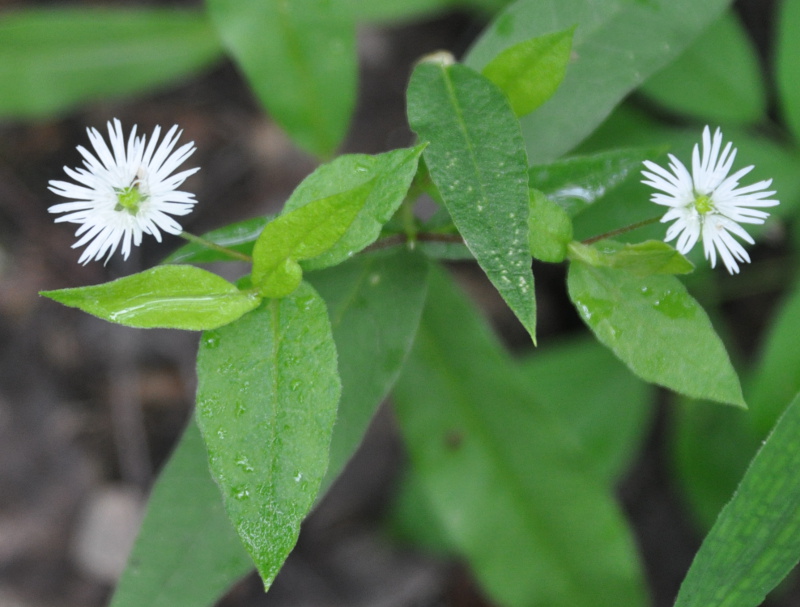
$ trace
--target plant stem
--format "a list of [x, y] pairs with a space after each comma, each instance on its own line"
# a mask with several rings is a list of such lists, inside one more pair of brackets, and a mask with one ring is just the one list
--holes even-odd
[[620, 228], [583, 240], [582, 244], [588, 245], [609, 238], [655, 223], [660, 220], [660, 216], [645, 220]]
[[457, 234], [416, 233], [413, 240], [410, 239], [409, 234], [395, 234], [377, 241], [364, 250], [370, 251], [387, 248], [413, 242], [432, 242], [455, 243], [464, 243], [463, 238]]
[[222, 253], [228, 256], [245, 262], [252, 263], [252, 257], [235, 250], [227, 248], [202, 237], [184, 231], [179, 235], [183, 238], [188, 241]]

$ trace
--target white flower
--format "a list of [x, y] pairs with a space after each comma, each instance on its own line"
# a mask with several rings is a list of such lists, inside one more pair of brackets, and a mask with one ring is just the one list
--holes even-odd
[[643, 162], [649, 171], [642, 171], [644, 178], [643, 183], [663, 192], [651, 195], [651, 202], [670, 207], [660, 222], [675, 221], [667, 230], [665, 242], [677, 238], [676, 249], [683, 254], [688, 253], [698, 240], [702, 238], [705, 256], [714, 268], [718, 252], [729, 273], [739, 273], [738, 262], [749, 262], [750, 258], [740, 242], [733, 235], [750, 244], [755, 242], [739, 224], [763, 224], [769, 213], [756, 209], [778, 205], [780, 201], [768, 198], [776, 191], [767, 191], [773, 180], [766, 180], [747, 186], [739, 187], [739, 180], [755, 167], [749, 166], [728, 176], [737, 152], [729, 141], [722, 151], [722, 132], [717, 128], [712, 140], [709, 127], [705, 126], [702, 138], [702, 153], [696, 143], [692, 157], [692, 173], [673, 155], [669, 154], [671, 172], [650, 161]]
[[174, 125], [159, 144], [160, 127], [155, 127], [148, 144], [145, 136], [136, 137], [136, 125], [132, 130], [126, 145], [119, 119], [108, 124], [110, 148], [96, 128], [86, 129], [95, 154], [81, 146], [77, 148], [83, 158], [84, 168], [63, 168], [76, 183], [54, 180], [49, 182], [49, 190], [73, 201], [52, 205], [48, 210], [52, 213], [67, 213], [54, 221], [81, 224], [75, 235], [80, 238], [72, 248], [88, 245], [79, 258], [79, 263], [85, 264], [94, 259], [98, 260], [105, 256], [107, 261], [121, 243], [121, 252], [126, 259], [131, 251], [131, 244], [137, 246], [141, 244], [143, 234], [152, 234], [160, 243], [162, 231], [172, 234], [180, 234], [183, 228], [172, 218], [190, 213], [196, 201], [193, 194], [176, 190], [186, 179], [200, 169], [194, 168], [171, 175], [195, 150], [193, 141], [173, 150], [181, 133]]

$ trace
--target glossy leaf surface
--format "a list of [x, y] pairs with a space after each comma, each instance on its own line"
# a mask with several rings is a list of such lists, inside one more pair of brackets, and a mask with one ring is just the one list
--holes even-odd
[[340, 393], [336, 352], [324, 302], [309, 285], [304, 284], [291, 295], [279, 300], [270, 300], [237, 322], [203, 334], [198, 354], [197, 421], [207, 445], [210, 468], [222, 494], [227, 513], [268, 588], [297, 540], [301, 523], [314, 503], [328, 465], [328, 454]]
[[664, 386], [684, 395], [745, 407], [737, 375], [722, 344], [703, 309], [687, 292], [682, 283], [673, 276], [656, 274], [642, 279], [626, 271], [614, 268], [595, 267], [580, 261], [572, 261], [568, 278], [569, 294], [580, 315], [601, 342], [607, 346], [642, 379]]
[[410, 124], [423, 141], [430, 142], [424, 153], [425, 162], [453, 220], [465, 242], [488, 277], [534, 339], [536, 310], [527, 233], [528, 204], [529, 200], [526, 156], [518, 122], [501, 91], [486, 78], [465, 66], [423, 61], [414, 71], [408, 90], [408, 114]]
[[536, 37], [519, 43], [503, 50], [483, 68], [482, 73], [499, 87], [506, 95], [516, 115], [523, 116], [535, 110], [554, 94], [564, 77], [569, 62], [573, 29], [563, 31]]
[[529, 171], [530, 186], [541, 191], [567, 211], [570, 217], [574, 217], [587, 207], [601, 200], [610, 192], [628, 180], [639, 178], [643, 161], [647, 159], [654, 159], [658, 152], [651, 148], [637, 148], [608, 151], [590, 155], [570, 157], [555, 161], [549, 164], [532, 166]]
[[766, 96], [761, 67], [754, 46], [734, 13], [728, 12], [712, 25], [674, 62], [646, 82], [640, 90], [664, 108], [715, 124], [724, 123], [753, 123], [763, 119], [766, 109]]
[[253, 569], [253, 564], [225, 513], [218, 487], [212, 479], [208, 468], [206, 448], [196, 424], [192, 418], [171, 458], [159, 477], [149, 497], [146, 514], [127, 567], [116, 589], [110, 607], [209, 607], [237, 580]]
[[800, 484], [797, 473], [800, 466], [800, 398], [796, 396], [752, 462], [732, 499], [722, 511], [714, 526], [705, 539], [681, 587], [675, 607], [755, 607], [762, 604], [768, 592], [777, 586], [800, 560]]
[[408, 149], [401, 149], [378, 155], [354, 154], [341, 156], [333, 161], [318, 168], [297, 187], [285, 204], [284, 213], [299, 209], [313, 201], [346, 191], [368, 188], [369, 192], [352, 222], [344, 233], [329, 250], [302, 264], [305, 270], [317, 269], [335, 265], [351, 257], [375, 241], [384, 225], [389, 221], [405, 198], [415, 174], [420, 156], [425, 146], [421, 145]]
[[318, 256], [330, 250], [348, 230], [362, 208], [372, 189], [372, 184], [368, 182], [353, 189], [316, 200], [299, 208], [281, 215], [265, 226], [253, 248], [253, 259], [252, 282], [264, 297], [282, 297], [291, 293], [299, 286], [303, 274], [300, 261]]
[[354, 104], [357, 78], [355, 27], [350, 19], [336, 12], [329, 0], [208, 0], [206, 5], [224, 43], [244, 73], [257, 96], [275, 120], [285, 129], [296, 144], [317, 156], [327, 157], [335, 151], [345, 134]]
[[513, 607], [537, 605], [606, 606], [644, 606], [646, 601], [632, 539], [605, 483], [593, 476], [576, 439], [545, 406], [538, 403], [486, 326], [441, 271], [432, 273], [429, 297], [416, 342], [394, 394], [398, 417], [410, 452], [414, 475], [418, 475], [431, 507], [458, 552], [465, 556], [483, 586], [497, 603]]
[[259, 305], [261, 299], [256, 293], [241, 291], [232, 284], [217, 275], [195, 267], [186, 265], [156, 266], [148, 270], [99, 285], [41, 292], [41, 294], [70, 307], [75, 307], [111, 322], [137, 328], [169, 328], [191, 330], [213, 329], [236, 320]]
[[651, 75], [674, 59], [723, 12], [731, 0], [650, 0], [643, 2], [628, 0], [521, 0], [512, 4], [496, 18], [468, 54], [465, 64], [480, 70], [503, 50], [527, 39], [577, 26], [573, 41], [573, 59], [562, 84], [550, 100], [536, 111], [521, 120], [531, 163], [548, 162], [564, 154], [591, 133], [623, 98]]
[[208, 20], [201, 12], [170, 9], [100, 9], [59, 7], [55, 10], [5, 11], [0, 20], [0, 117], [30, 119], [53, 115], [90, 100], [128, 95], [159, 87], [170, 86], [208, 66], [222, 55], [221, 46]]

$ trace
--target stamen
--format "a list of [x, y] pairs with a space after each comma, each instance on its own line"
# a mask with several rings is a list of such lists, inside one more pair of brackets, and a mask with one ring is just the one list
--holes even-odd
[[135, 216], [139, 211], [141, 203], [147, 200], [147, 196], [141, 192], [138, 186], [138, 179], [130, 186], [119, 189], [115, 188], [115, 192], [117, 196], [117, 203], [115, 207], [115, 211], [126, 211]]
[[702, 194], [697, 194], [694, 203], [695, 208], [700, 215], [705, 215], [714, 210], [714, 205], [710, 197], [706, 195]]

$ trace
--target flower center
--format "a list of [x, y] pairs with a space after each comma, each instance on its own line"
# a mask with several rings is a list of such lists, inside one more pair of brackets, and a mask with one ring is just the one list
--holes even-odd
[[126, 211], [135, 216], [139, 211], [142, 203], [147, 200], [148, 196], [141, 192], [138, 186], [138, 179], [130, 186], [122, 188], [115, 188], [115, 192], [117, 196], [117, 203], [115, 207], [115, 211]]
[[711, 198], [707, 195], [703, 194], [697, 194], [694, 202], [694, 206], [697, 211], [700, 215], [704, 215], [709, 213], [714, 210], [714, 205]]

